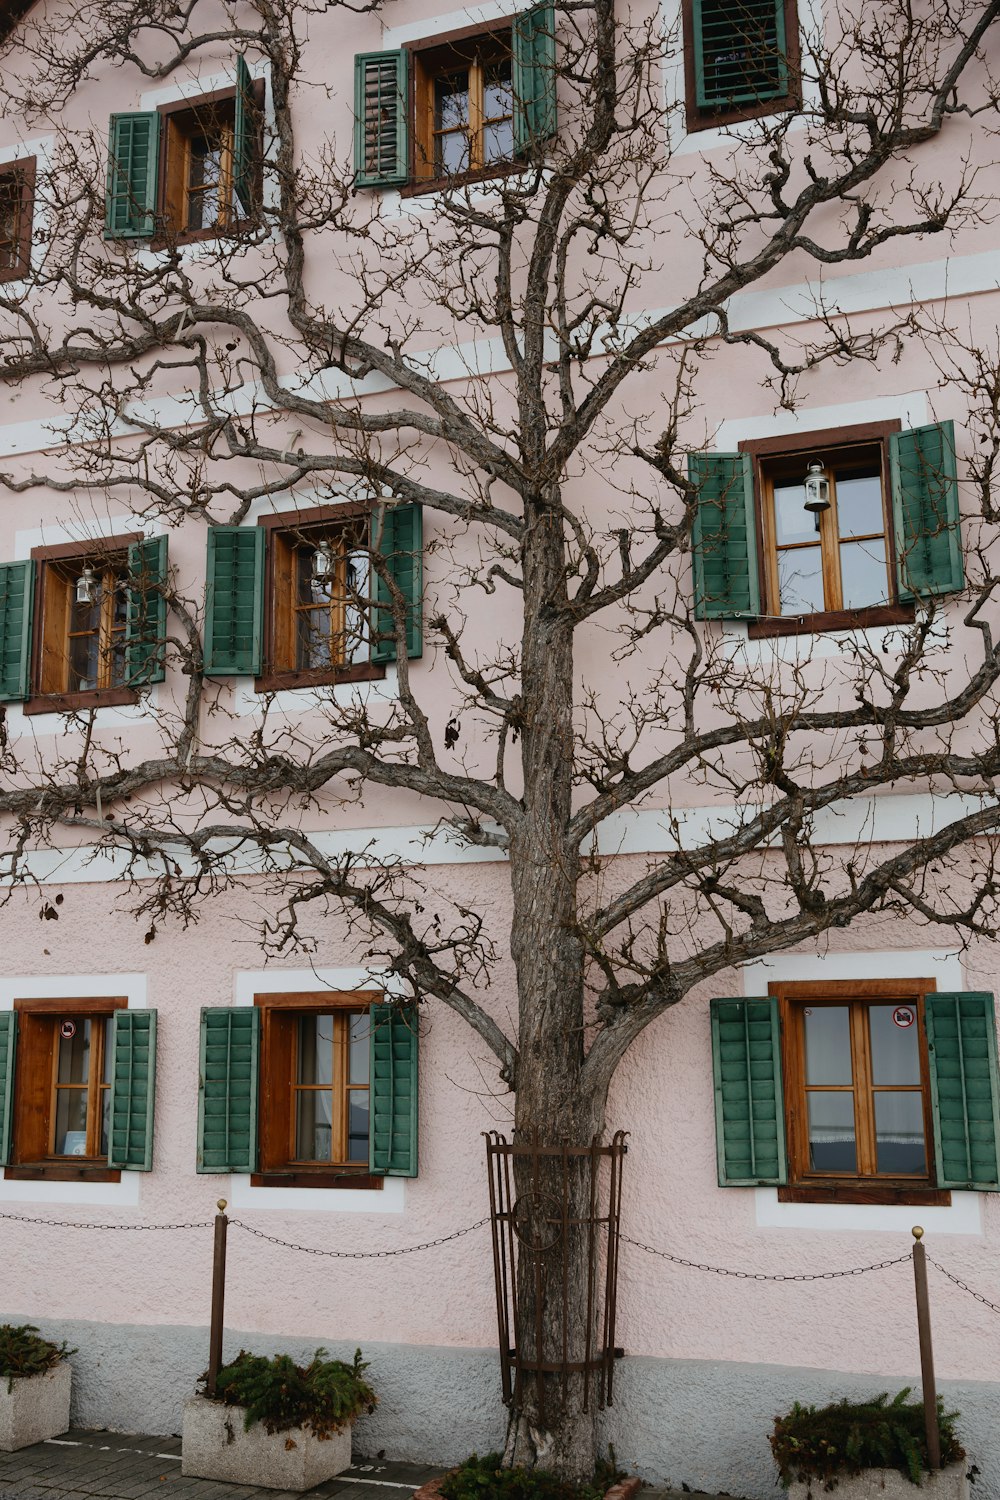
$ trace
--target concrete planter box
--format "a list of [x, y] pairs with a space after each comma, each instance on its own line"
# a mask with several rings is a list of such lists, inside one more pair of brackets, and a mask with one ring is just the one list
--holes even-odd
[[11, 1452], [65, 1433], [69, 1427], [71, 1380], [71, 1367], [65, 1359], [44, 1373], [28, 1377], [0, 1378], [0, 1452]]
[[196, 1396], [185, 1402], [182, 1432], [182, 1475], [291, 1491], [305, 1491], [344, 1471], [351, 1463], [351, 1429], [349, 1425], [328, 1439], [319, 1440], [311, 1430], [299, 1428], [269, 1434], [260, 1422], [245, 1430], [245, 1408]]
[[787, 1490], [788, 1500], [967, 1500], [968, 1490], [966, 1473], [967, 1465], [964, 1460], [935, 1472], [925, 1473], [920, 1488], [914, 1486], [907, 1477], [895, 1469], [871, 1469], [858, 1475], [839, 1478], [831, 1496], [826, 1492], [822, 1481], [793, 1483]]

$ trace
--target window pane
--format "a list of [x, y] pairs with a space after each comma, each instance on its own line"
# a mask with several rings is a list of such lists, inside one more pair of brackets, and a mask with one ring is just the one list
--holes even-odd
[[188, 209], [188, 227], [193, 229], [214, 226], [220, 218], [223, 146], [221, 137], [217, 135], [195, 137], [190, 141]]
[[483, 157], [485, 165], [512, 159], [514, 150], [513, 139], [513, 127], [511, 119], [484, 126], [483, 136]]
[[881, 476], [876, 467], [865, 471], [854, 470], [842, 475], [835, 472], [837, 513], [840, 536], [844, 538], [884, 531]]
[[297, 1080], [298, 1084], [332, 1086], [333, 1076], [333, 1048], [334, 1018], [331, 1013], [299, 1017], [299, 1040], [297, 1062]]
[[90, 1054], [90, 1034], [91, 1022], [87, 1020], [68, 1018], [61, 1025], [74, 1025], [76, 1034], [69, 1038], [59, 1035], [58, 1043], [57, 1082], [63, 1084], [81, 1084], [86, 1086], [89, 1080]]
[[774, 485], [774, 498], [776, 537], [778, 545], [813, 541], [817, 538], [819, 527], [818, 518], [804, 509], [804, 485], [800, 482], [793, 484]]
[[806, 1085], [851, 1085], [853, 1081], [850, 1037], [849, 1010], [846, 1006], [824, 1006], [804, 1009]]
[[436, 138], [436, 147], [435, 170], [441, 177], [467, 171], [469, 167], [468, 137], [464, 131], [456, 131]]
[[296, 1161], [330, 1161], [332, 1156], [332, 1094], [324, 1090], [300, 1090], [296, 1096]]
[[872, 1057], [873, 1081], [875, 1085], [919, 1085], [921, 1081], [916, 1003], [912, 1002], [892, 1005], [871, 1005], [868, 1010]]
[[885, 539], [849, 543], [841, 546], [841, 564], [843, 604], [845, 608], [859, 608], [888, 602], [889, 598]]
[[346, 635], [344, 659], [352, 664], [367, 663], [369, 659], [369, 635], [365, 604], [370, 592], [370, 560], [367, 552], [352, 552], [347, 559], [347, 601], [345, 609], [345, 627]]
[[877, 1146], [877, 1170], [881, 1173], [906, 1174], [926, 1174], [926, 1155], [923, 1120], [923, 1098], [920, 1092], [905, 1092], [882, 1093], [876, 1092], [874, 1096]]
[[301, 610], [297, 614], [297, 644], [296, 665], [299, 670], [314, 669], [318, 670], [330, 668], [339, 663], [339, 655], [335, 656], [331, 639], [331, 625], [329, 608]]
[[469, 95], [467, 70], [435, 79], [435, 130], [446, 131], [468, 126], [469, 120]]
[[350, 1084], [369, 1084], [370, 1031], [370, 1019], [366, 1013], [351, 1016], [349, 1079]]
[[815, 613], [824, 610], [824, 597], [821, 555], [819, 545], [778, 553], [778, 564], [780, 609], [781, 615], [794, 615]]
[[101, 1127], [100, 1154], [106, 1157], [108, 1152], [108, 1143], [110, 1124], [110, 1112], [111, 1096], [109, 1087], [101, 1090]]
[[857, 1170], [857, 1158], [854, 1121], [854, 1092], [837, 1093], [811, 1093], [807, 1095], [810, 1150], [810, 1165], [813, 1170], [854, 1174]]
[[56, 1155], [72, 1155], [81, 1156], [86, 1154], [87, 1092], [86, 1088], [65, 1088], [57, 1090], [56, 1106], [55, 1151]]
[[484, 92], [484, 118], [488, 120], [513, 114], [512, 61], [508, 58], [489, 64], [485, 69]]
[[349, 1121], [348, 1160], [352, 1162], [367, 1162], [369, 1158], [369, 1096], [367, 1091], [352, 1091], [349, 1096]]

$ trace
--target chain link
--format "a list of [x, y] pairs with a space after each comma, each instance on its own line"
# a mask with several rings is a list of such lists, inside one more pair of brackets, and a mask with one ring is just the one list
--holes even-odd
[[970, 1295], [976, 1300], [995, 1313], [1000, 1314], [1000, 1307], [989, 1300], [982, 1294], [974, 1290], [939, 1263], [928, 1257], [929, 1263], [939, 1271], [951, 1282]]
[[265, 1233], [248, 1225], [236, 1218], [230, 1218], [229, 1223], [260, 1239], [281, 1247], [319, 1256], [340, 1259], [372, 1259], [387, 1258], [416, 1252], [439, 1246], [460, 1238], [481, 1228], [491, 1221], [488, 1216], [473, 1224], [447, 1235], [411, 1246], [379, 1251], [350, 1251], [323, 1249], [318, 1247], [300, 1245]]
[[620, 1240], [639, 1249], [680, 1266], [738, 1279], [762, 1282], [807, 1282], [856, 1276], [880, 1270], [910, 1261], [912, 1257], [910, 1252], [895, 1258], [852, 1269], [809, 1273], [786, 1274], [776, 1273], [772, 1274], [731, 1269], [693, 1261], [645, 1244], [622, 1234]]
[[163, 1224], [112, 1224], [83, 1221], [55, 1220], [47, 1217], [0, 1213], [0, 1220], [4, 1220], [57, 1227], [132, 1232], [145, 1231], [200, 1230], [211, 1228], [211, 1221]]

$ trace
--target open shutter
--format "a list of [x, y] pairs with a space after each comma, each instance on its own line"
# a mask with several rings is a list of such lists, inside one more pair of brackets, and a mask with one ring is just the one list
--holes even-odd
[[925, 998], [925, 1020], [928, 1044], [938, 1186], [945, 1188], [960, 1188], [987, 1191], [1000, 1191], [1000, 1084], [998, 1072], [996, 1019], [993, 994], [982, 992], [928, 994]]
[[[391, 508], [379, 505], [372, 513], [370, 528], [370, 546], [372, 554], [383, 558], [385, 570], [405, 599], [407, 656], [413, 658], [422, 657], [422, 507], [415, 503]], [[373, 596], [378, 605], [373, 612], [373, 636], [371, 658], [374, 662], [386, 663], [396, 660], [396, 645], [390, 586], [372, 567]]]
[[0, 1014], [0, 1165], [8, 1164], [10, 1157], [13, 1108], [13, 1091], [17, 1029], [17, 1012], [3, 1010]]
[[418, 1017], [416, 1007], [375, 1003], [370, 1006], [370, 1170], [372, 1174], [417, 1177], [418, 1143]]
[[384, 187], [405, 185], [408, 180], [409, 160], [408, 122], [408, 53], [404, 50], [361, 54], [355, 56], [355, 182], [360, 187]]
[[688, 456], [689, 477], [698, 492], [692, 535], [695, 593], [694, 614], [698, 619], [754, 617], [760, 613], [760, 586], [751, 460], [748, 454], [694, 453]]
[[105, 238], [150, 238], [154, 232], [159, 158], [160, 116], [156, 111], [111, 115], [105, 233]]
[[890, 459], [897, 570], [900, 598], [911, 599], [959, 591], [964, 587], [954, 429], [953, 423], [949, 421], [890, 435]]
[[213, 526], [208, 533], [207, 584], [205, 635], [205, 671], [214, 675], [257, 675], [261, 672], [264, 562], [265, 535], [261, 527]]
[[125, 638], [126, 642], [128, 681], [131, 687], [163, 681], [165, 676], [166, 599], [162, 591], [167, 579], [167, 536], [159, 536], [131, 544], [128, 553], [128, 588]]
[[557, 127], [555, 13], [553, 4], [540, 4], [515, 16], [512, 27], [514, 113], [514, 146], [516, 155], [530, 154], [533, 147], [555, 136]]
[[711, 1001], [711, 1015], [719, 1186], [741, 1186], [785, 1183], [787, 1179], [778, 1001], [773, 997], [717, 999]]
[[256, 210], [256, 183], [260, 135], [259, 112], [256, 105], [253, 81], [243, 55], [236, 57], [236, 86], [234, 140], [234, 188], [238, 202], [246, 215], [252, 216]]
[[252, 1007], [203, 1007], [201, 1021], [197, 1171], [201, 1173], [252, 1172], [257, 1164], [257, 1113], [259, 1034], [259, 1009]]
[[697, 108], [718, 111], [786, 96], [789, 91], [788, 49], [785, 22], [785, 0], [743, 0], [736, 6], [729, 0], [692, 0], [693, 51]]
[[152, 1165], [157, 1011], [153, 1010], [115, 1011], [112, 1026], [112, 1055], [108, 1167], [136, 1171], [151, 1171]]
[[26, 699], [30, 694], [30, 660], [35, 566], [32, 560], [0, 565], [0, 702]]

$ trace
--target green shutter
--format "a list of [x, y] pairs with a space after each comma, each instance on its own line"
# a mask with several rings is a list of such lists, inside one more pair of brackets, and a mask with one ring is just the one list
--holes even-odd
[[418, 1016], [416, 1007], [375, 1003], [370, 1006], [370, 1170], [372, 1174], [417, 1177], [418, 1139]]
[[949, 421], [894, 434], [889, 439], [897, 572], [900, 598], [911, 599], [960, 591], [964, 585], [957, 478], [954, 425]]
[[259, 1008], [251, 1007], [203, 1007], [201, 1020], [197, 1171], [201, 1173], [252, 1172], [256, 1169], [259, 1030]]
[[213, 526], [208, 533], [207, 588], [205, 634], [205, 671], [213, 675], [257, 675], [261, 672], [264, 562], [265, 534], [261, 527]]
[[993, 994], [982, 992], [928, 994], [925, 999], [925, 1019], [929, 1056], [937, 1177], [939, 1187], [1000, 1191], [1000, 1084], [998, 1080], [997, 1029]]
[[234, 141], [234, 187], [237, 199], [245, 214], [252, 217], [257, 206], [256, 182], [258, 161], [259, 116], [254, 93], [254, 83], [243, 56], [237, 54]]
[[126, 643], [128, 682], [131, 687], [163, 681], [165, 676], [166, 600], [162, 590], [167, 580], [167, 536], [159, 536], [131, 544], [128, 551], [128, 589], [125, 639]]
[[23, 700], [30, 696], [30, 664], [35, 566], [32, 560], [0, 565], [0, 701]]
[[787, 1179], [778, 1002], [774, 997], [715, 999], [710, 1002], [715, 1093], [718, 1176], [720, 1187], [786, 1183]]
[[406, 185], [409, 173], [408, 112], [408, 53], [404, 50], [361, 54], [355, 57], [355, 182], [360, 187], [385, 187]]
[[693, 49], [697, 107], [702, 110], [724, 110], [786, 96], [790, 91], [785, 22], [785, 0], [742, 0], [737, 6], [730, 0], [692, 0]]
[[160, 118], [156, 111], [142, 113], [112, 114], [110, 126], [105, 238], [149, 238], [154, 233], [159, 159]]
[[761, 608], [756, 526], [751, 460], [748, 454], [694, 453], [688, 456], [689, 477], [698, 492], [692, 535], [695, 592], [694, 611], [697, 619], [757, 616]]
[[155, 1010], [117, 1010], [113, 1016], [108, 1166], [135, 1171], [151, 1171], [152, 1164], [157, 1014]]
[[[392, 508], [380, 505], [373, 510], [370, 528], [370, 547], [373, 555], [382, 555], [386, 570], [402, 594], [406, 604], [407, 657], [414, 658], [422, 657], [422, 507], [418, 504], [407, 504]], [[396, 658], [395, 628], [391, 610], [392, 601], [389, 585], [372, 567], [373, 596], [380, 606], [373, 611], [373, 635], [371, 657], [374, 662], [393, 662]]]
[[532, 148], [554, 136], [557, 128], [555, 16], [554, 5], [546, 2], [518, 14], [513, 19], [512, 34], [514, 110], [514, 146], [516, 155], [531, 154]]
[[0, 1016], [0, 1165], [6, 1165], [10, 1158], [13, 1106], [13, 1092], [17, 1029], [17, 1014], [13, 1011], [1, 1011]]

